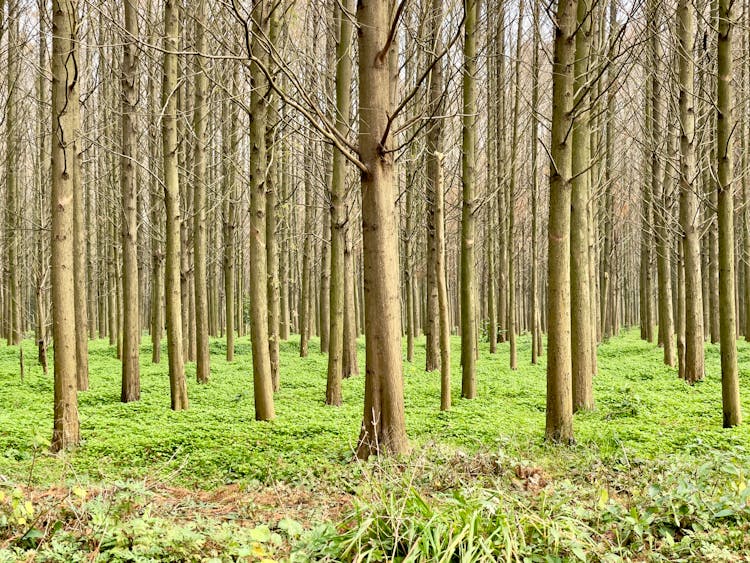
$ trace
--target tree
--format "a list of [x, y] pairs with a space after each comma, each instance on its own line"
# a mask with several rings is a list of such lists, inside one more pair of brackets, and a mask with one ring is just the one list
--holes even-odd
[[188, 409], [188, 400], [184, 369], [182, 323], [181, 278], [181, 246], [177, 128], [177, 107], [178, 65], [177, 54], [179, 46], [179, 11], [177, 0], [164, 0], [164, 45], [162, 107], [162, 143], [164, 178], [164, 195], [166, 215], [165, 283], [166, 317], [171, 404], [173, 410]]
[[[652, 1], [649, 7], [649, 17], [654, 27], [649, 43], [650, 48], [651, 88], [652, 98], [651, 109], [652, 113], [651, 120], [653, 131], [651, 142], [652, 198], [654, 207], [655, 231], [657, 254], [658, 288], [658, 321], [660, 340], [663, 347], [663, 356], [665, 365], [674, 366], [674, 326], [672, 308], [672, 297], [670, 255], [670, 235], [668, 227], [666, 187], [669, 177], [668, 166], [663, 166], [659, 154], [659, 132], [664, 126], [662, 118], [664, 107], [663, 87], [661, 83], [662, 59], [662, 50], [660, 40], [661, 23], [655, 1]], [[668, 156], [671, 156], [671, 124], [667, 122], [665, 136]]]
[[388, 149], [390, 122], [390, 76], [388, 64], [392, 38], [398, 23], [398, 14], [392, 22], [388, 2], [373, 0], [359, 0], [357, 8], [359, 59], [359, 155], [361, 163], [362, 220], [364, 267], [364, 293], [366, 345], [366, 370], [364, 414], [356, 455], [364, 460], [374, 453], [404, 454], [409, 450], [405, 427], [401, 349], [401, 317], [398, 249], [397, 200], [393, 170], [393, 154]]
[[[341, 380], [343, 376], [345, 288], [345, 263], [344, 256], [346, 231], [348, 219], [346, 211], [346, 159], [340, 150], [334, 148], [330, 191], [331, 203], [331, 247], [330, 306], [327, 385], [326, 390], [326, 404], [337, 406], [341, 404]], [[351, 107], [350, 85], [352, 80], [352, 63], [350, 53], [352, 42], [352, 23], [344, 11], [352, 13], [354, 6], [353, 0], [345, 0], [341, 7], [337, 7], [335, 20], [338, 30], [338, 38], [336, 50], [336, 128], [341, 136], [345, 136], [348, 130]]]
[[137, 157], [136, 148], [135, 124], [138, 98], [138, 93], [136, 85], [138, 66], [138, 20], [137, 7], [134, 0], [126, 0], [124, 6], [125, 32], [121, 78], [121, 141], [120, 172], [122, 207], [122, 213], [123, 295], [126, 305], [123, 312], [123, 341], [121, 391], [121, 402], [128, 402], [140, 400], [140, 372], [139, 368], [140, 336], [139, 285], [137, 248], [138, 206], [135, 166]]
[[727, 428], [739, 425], [742, 419], [739, 391], [739, 376], [737, 362], [735, 300], [734, 251], [734, 203], [732, 190], [734, 145], [732, 141], [733, 121], [732, 109], [733, 101], [733, 65], [732, 42], [734, 23], [734, 3], [730, 0], [715, 0], [718, 9], [717, 78], [717, 119], [716, 152], [718, 159], [718, 228], [720, 323], [723, 425]]
[[592, 54], [591, 49], [592, 18], [591, 5], [588, 0], [578, 0], [577, 9], [578, 30], [575, 35], [574, 91], [579, 93], [575, 102], [579, 107], [575, 117], [572, 134], [572, 176], [570, 232], [570, 247], [571, 251], [570, 266], [572, 373], [573, 411], [588, 410], [594, 408], [593, 389], [592, 329], [591, 316], [588, 229], [591, 171], [590, 139], [591, 133], [589, 108], [590, 98], [588, 94], [589, 65]]
[[[223, 193], [224, 197], [223, 214], [223, 252], [226, 341], [226, 360], [230, 362], [234, 361], [235, 315], [235, 263], [236, 259], [235, 242], [237, 222], [237, 210], [239, 197], [236, 181], [236, 171], [235, 164], [239, 139], [239, 132], [238, 115], [235, 104], [230, 99], [225, 99], [222, 104], [222, 125], [223, 129], [222, 140], [224, 157], [222, 161], [223, 169]], [[232, 97], [237, 98], [237, 79], [236, 70], [231, 75], [231, 88]]]
[[52, 196], [51, 200], [52, 232], [51, 242], [52, 254], [52, 311], [54, 348], [54, 422], [51, 449], [56, 452], [78, 444], [80, 439], [78, 414], [76, 364], [76, 322], [74, 296], [74, 255], [76, 250], [74, 235], [74, 195], [76, 175], [73, 169], [77, 160], [80, 122], [77, 39], [78, 18], [73, 0], [53, 0], [52, 43], [52, 143], [51, 164]]
[[6, 142], [6, 197], [5, 220], [7, 255], [7, 274], [5, 320], [7, 329], [6, 337], [9, 344], [18, 345], [21, 340], [21, 293], [19, 285], [19, 216], [20, 212], [19, 203], [18, 171], [19, 163], [19, 124], [18, 113], [20, 84], [19, 83], [19, 57], [21, 49], [19, 42], [19, 21], [20, 17], [19, 0], [8, 0], [8, 9], [7, 90], [8, 94], [5, 118], [7, 131]]
[[[260, 40], [252, 43], [251, 79], [250, 126], [250, 256], [252, 268], [250, 279], [250, 311], [255, 409], [255, 419], [265, 421], [275, 418], [272, 375], [270, 361], [268, 335], [266, 225], [266, 176], [267, 162], [265, 141], [268, 101], [266, 97], [267, 79], [261, 66], [268, 61], [266, 47]], [[255, 0], [250, 15], [254, 37], [268, 37], [271, 4], [265, 0]]]
[[520, 0], [518, 7], [516, 46], [514, 72], [514, 79], [515, 85], [511, 141], [510, 178], [508, 189], [508, 231], [507, 238], [509, 251], [507, 257], [507, 272], [508, 276], [507, 291], [508, 304], [507, 325], [507, 333], [509, 344], [509, 361], [511, 370], [517, 369], [516, 318], [516, 280], [514, 255], [515, 219], [517, 168], [520, 103], [520, 82], [521, 50], [523, 23], [524, 1]]
[[[475, 214], [477, 206], [475, 169], [476, 165], [476, 98], [475, 85], [477, 66], [477, 48], [476, 29], [479, 10], [479, 0], [464, 0], [465, 19], [463, 85], [462, 173], [461, 263], [461, 336], [462, 398], [472, 399], [476, 397], [476, 352], [477, 346], [475, 268]], [[442, 275], [438, 270], [437, 275]]]
[[196, 378], [199, 383], [208, 383], [210, 372], [207, 279], [206, 265], [207, 239], [206, 214], [207, 201], [206, 178], [206, 130], [208, 114], [207, 87], [208, 83], [203, 55], [206, 50], [205, 28], [206, 24], [206, 0], [197, 0], [195, 15], [195, 47], [198, 54], [195, 56], [194, 83], [193, 129], [195, 136], [193, 151], [193, 208], [193, 242], [194, 266], [193, 277], [195, 306]]
[[[440, 352], [441, 387], [441, 411], [449, 410], [451, 406], [450, 326], [447, 289], [445, 255], [445, 209], [442, 164], [443, 158], [442, 149], [443, 119], [439, 117], [431, 121], [427, 134], [427, 154], [426, 159], [428, 192], [432, 206], [431, 213], [434, 224], [434, 272], [437, 289], [436, 305], [438, 313], [438, 340]], [[431, 0], [429, 16], [431, 38], [431, 52], [436, 54], [435, 59], [431, 61], [428, 110], [431, 116], [441, 116], [444, 108], [443, 99], [444, 78], [443, 73], [443, 63], [436, 55], [444, 50], [441, 37], [442, 5], [441, 0]]]
[[555, 23], [552, 92], [551, 152], [548, 244], [548, 278], [547, 304], [548, 342], [546, 436], [552, 442], [568, 443], [573, 441], [571, 363], [570, 284], [570, 217], [572, 166], [572, 151], [571, 140], [568, 134], [573, 125], [572, 113], [575, 51], [575, 36], [577, 21], [578, 0], [558, 0]]
[[704, 377], [703, 330], [703, 309], [701, 280], [700, 231], [698, 211], [698, 197], [693, 184], [696, 176], [695, 142], [694, 64], [693, 60], [695, 16], [693, 4], [688, 0], [679, 0], [677, 10], [679, 90], [680, 154], [680, 223], [682, 231], [682, 244], [684, 265], [685, 349], [685, 378], [690, 384]]

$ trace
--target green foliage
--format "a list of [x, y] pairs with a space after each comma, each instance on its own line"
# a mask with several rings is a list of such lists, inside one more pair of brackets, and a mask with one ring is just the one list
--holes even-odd
[[[456, 400], [450, 412], [439, 412], [440, 375], [424, 372], [424, 344], [418, 341], [414, 364], [404, 363], [407, 428], [416, 454], [395, 464], [376, 467], [351, 462], [362, 414], [363, 376], [343, 381], [344, 406], [336, 409], [323, 405], [327, 359], [312, 342], [308, 359], [298, 358], [298, 339], [281, 343], [281, 391], [275, 396], [278, 419], [268, 424], [254, 421], [249, 338], [238, 338], [235, 363], [226, 363], [224, 340], [211, 340], [211, 383], [198, 386], [192, 364], [187, 365], [190, 411], [171, 412], [165, 350], [162, 365], [151, 365], [149, 343], [142, 345], [142, 401], [128, 404], [119, 403], [120, 365], [107, 341], [90, 343], [91, 391], [79, 393], [82, 446], [58, 457], [48, 453], [52, 424], [52, 378], [27, 359], [24, 382], [18, 376], [18, 348], [0, 347], [0, 518], [0, 562], [35, 548], [38, 562], [91, 560], [81, 554], [97, 548], [100, 560], [164, 560], [168, 552], [177, 559], [239, 557], [257, 541], [241, 531], [267, 525], [273, 539], [259, 542], [269, 557], [288, 556], [293, 560], [401, 557], [417, 560], [481, 560], [487, 558], [536, 561], [652, 559], [721, 560], [728, 552], [748, 550], [747, 488], [743, 485], [750, 462], [750, 426], [722, 430], [718, 347], [707, 344], [707, 380], [692, 387], [677, 379], [676, 370], [662, 365], [660, 350], [630, 331], [600, 346], [595, 388], [596, 410], [575, 415], [576, 445], [565, 449], [544, 444], [545, 355], [531, 367], [529, 336], [519, 338], [519, 371], [509, 371], [507, 343], [491, 356], [483, 342], [478, 367], [478, 399]], [[145, 509], [153, 499], [147, 483], [167, 483], [199, 492], [235, 484], [252, 491], [285, 483], [308, 491], [321, 502], [332, 494], [357, 499], [350, 513], [320, 522], [316, 515], [302, 521], [288, 510], [244, 524], [195, 504], [190, 519]], [[74, 511], [65, 503], [51, 511], [29, 495], [62, 484], [77, 503]], [[739, 342], [741, 388], [748, 388], [749, 344]], [[459, 340], [453, 339], [454, 398], [460, 396]], [[360, 343], [361, 372], [365, 351]]]

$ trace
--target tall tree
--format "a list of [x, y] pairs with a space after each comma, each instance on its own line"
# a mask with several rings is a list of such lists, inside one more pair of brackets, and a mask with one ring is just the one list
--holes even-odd
[[477, 24], [480, 0], [464, 0], [465, 19], [464, 24], [463, 101], [462, 156], [462, 205], [461, 228], [461, 336], [462, 398], [472, 399], [476, 397], [476, 349], [477, 345], [475, 267], [475, 214], [477, 206], [476, 189], [476, 120]]
[[126, 0], [124, 7], [125, 32], [121, 76], [121, 141], [120, 174], [122, 206], [121, 228], [123, 263], [123, 295], [126, 305], [123, 312], [123, 340], [121, 390], [121, 402], [127, 402], [140, 400], [140, 335], [139, 284], [137, 236], [138, 224], [138, 206], [135, 165], [137, 157], [135, 127], [138, 98], [137, 78], [138, 66], [138, 15], [135, 0]]
[[5, 117], [6, 127], [6, 158], [5, 162], [6, 198], [5, 217], [7, 273], [5, 317], [7, 343], [17, 345], [21, 340], [21, 290], [19, 286], [20, 261], [19, 250], [19, 217], [21, 210], [19, 204], [18, 172], [20, 157], [19, 144], [19, 124], [18, 114], [20, 89], [19, 58], [21, 47], [19, 43], [19, 29], [20, 11], [19, 0], [8, 0], [7, 41], [7, 101]]
[[571, 326], [573, 411], [593, 409], [594, 405], [593, 390], [592, 330], [591, 317], [588, 229], [591, 173], [590, 136], [591, 136], [588, 87], [590, 61], [591, 57], [592, 5], [588, 0], [578, 0], [577, 11], [578, 28], [575, 37], [574, 91], [580, 94], [575, 103], [579, 105], [572, 131], [572, 175], [570, 237]]
[[552, 90], [552, 112], [550, 154], [550, 194], [549, 201], [547, 315], [548, 335], [547, 391], [546, 412], [546, 436], [549, 441], [567, 443], [573, 441], [571, 364], [570, 279], [570, 238], [572, 162], [572, 140], [569, 135], [573, 122], [572, 112], [578, 0], [558, 0], [555, 23]]
[[178, 53], [179, 45], [179, 9], [178, 0], [164, 0], [164, 26], [163, 84], [162, 93], [162, 145], [166, 219], [165, 230], [166, 234], [165, 275], [166, 318], [171, 404], [173, 410], [188, 409], [188, 400], [184, 369], [182, 323], [181, 278], [181, 248], [178, 155], [177, 124]]
[[[541, 353], [541, 338], [539, 292], [538, 253], [538, 206], [539, 192], [538, 169], [538, 133], [539, 121], [536, 111], [532, 111], [531, 150], [531, 209], [532, 217], [531, 254], [530, 258], [531, 268], [530, 282], [531, 286], [531, 335], [532, 339], [531, 352], [531, 363], [536, 364]], [[531, 102], [532, 108], [537, 108], [539, 103], [539, 45], [540, 41], [539, 26], [539, 0], [532, 0], [533, 8], [532, 85]]]
[[275, 418], [273, 395], [273, 383], [270, 360], [268, 334], [267, 265], [266, 240], [266, 218], [265, 211], [267, 162], [265, 141], [268, 104], [267, 94], [268, 86], [263, 70], [268, 61], [267, 46], [257, 38], [269, 36], [271, 2], [264, 0], [255, 0], [251, 9], [252, 30], [256, 40], [252, 41], [251, 51], [252, 59], [251, 64], [250, 141], [250, 257], [252, 268], [250, 279], [250, 312], [255, 408], [255, 419], [267, 421]]
[[513, 120], [511, 138], [510, 178], [508, 188], [508, 231], [507, 238], [509, 251], [507, 257], [507, 266], [508, 278], [507, 289], [508, 301], [507, 332], [509, 344], [509, 357], [510, 369], [517, 369], [516, 320], [516, 281], [514, 251], [516, 191], [517, 174], [516, 172], [518, 155], [520, 103], [520, 90], [521, 47], [523, 28], [524, 0], [519, 0], [518, 9], [514, 77], [515, 89], [514, 93]]
[[[236, 181], [236, 163], [239, 140], [239, 118], [234, 100], [225, 99], [222, 104], [222, 123], [223, 131], [222, 138], [223, 194], [224, 198], [223, 211], [223, 256], [226, 341], [226, 360], [230, 362], [234, 361], [235, 319], [235, 262], [237, 258], [235, 248], [235, 242], [239, 201], [239, 196]], [[237, 96], [237, 77], [235, 69], [231, 75], [231, 82], [230, 89], [233, 98]]]
[[732, 139], [733, 125], [733, 63], [732, 42], [734, 23], [734, 2], [730, 0], [715, 0], [718, 11], [717, 74], [717, 116], [716, 153], [718, 160], [718, 221], [720, 318], [723, 424], [725, 428], [740, 425], [742, 420], [739, 387], [739, 377], [737, 361], [736, 334], [734, 255], [734, 222], [733, 163], [734, 144]]
[[677, 10], [677, 22], [679, 65], [679, 78], [680, 166], [680, 223], [682, 231], [684, 263], [685, 323], [685, 378], [690, 384], [704, 377], [703, 311], [701, 277], [700, 232], [698, 208], [698, 197], [694, 186], [696, 165], [695, 148], [695, 120], [694, 65], [693, 54], [694, 50], [695, 8], [690, 0], [679, 0]]
[[73, 273], [75, 248], [74, 229], [74, 205], [75, 175], [71, 168], [77, 158], [80, 130], [80, 111], [77, 39], [78, 20], [74, 0], [53, 0], [52, 43], [52, 150], [51, 154], [52, 196], [51, 200], [52, 234], [51, 240], [52, 270], [51, 274], [53, 337], [55, 346], [54, 361], [54, 421], [51, 450], [59, 451], [78, 444], [80, 439], [77, 400], [75, 303], [73, 298], [75, 281]]
[[196, 365], [196, 378], [199, 383], [207, 383], [210, 375], [207, 274], [206, 270], [207, 260], [207, 237], [206, 214], [207, 202], [206, 147], [207, 139], [206, 130], [209, 104], [207, 98], [208, 81], [203, 54], [206, 50], [206, 0], [197, 0], [195, 14], [195, 46], [197, 54], [194, 58], [194, 85], [193, 128], [195, 139], [193, 150], [193, 255], [193, 276], [195, 307]]
[[[273, 91], [268, 93], [268, 112], [266, 130], [266, 139], [268, 168], [266, 176], [266, 237], [267, 271], [268, 319], [269, 349], [269, 356], [274, 392], [280, 389], [279, 345], [280, 299], [279, 264], [279, 249], [277, 239], [277, 224], [278, 184], [277, 179], [279, 151], [276, 150], [276, 144], [274, 138], [279, 122], [278, 100]], [[275, 49], [277, 45], [280, 29], [279, 15], [282, 10], [283, 5], [279, 4], [271, 10], [269, 26], [269, 39], [271, 47]]]
[[365, 330], [366, 334], [366, 371], [364, 413], [357, 453], [361, 460], [374, 453], [382, 452], [396, 455], [406, 453], [409, 449], [405, 425], [403, 390], [399, 265], [398, 252], [397, 196], [394, 175], [393, 153], [388, 150], [390, 123], [390, 76], [388, 63], [393, 34], [397, 31], [398, 11], [392, 20], [388, 2], [377, 0], [359, 0], [357, 6], [359, 61], [359, 151], [361, 162], [362, 226], [363, 234]]
[[[445, 209], [442, 164], [443, 156], [442, 152], [443, 122], [439, 117], [430, 121], [427, 136], [427, 153], [426, 158], [428, 191], [430, 198], [431, 212], [434, 223], [434, 271], [437, 293], [436, 305], [438, 313], [438, 321], [441, 379], [441, 410], [450, 410], [451, 404], [450, 326], [447, 289], [445, 251]], [[430, 60], [430, 71], [428, 113], [432, 116], [441, 116], [443, 112], [443, 101], [444, 75], [442, 59]], [[438, 0], [430, 0], [429, 13], [431, 52], [437, 54], [443, 51], [441, 35], [442, 13], [442, 2]]]
[[[337, 406], [341, 404], [341, 380], [343, 375], [345, 294], [344, 290], [345, 262], [344, 257], [345, 237], [348, 219], [346, 209], [346, 159], [341, 151], [334, 148], [330, 194], [331, 200], [331, 257], [328, 365], [326, 395], [326, 404]], [[336, 74], [335, 78], [336, 94], [336, 128], [341, 136], [345, 137], [349, 128], [349, 118], [351, 110], [351, 98], [350, 87], [352, 79], [352, 65], [351, 54], [353, 25], [346, 12], [351, 13], [354, 8], [354, 0], [344, 0], [343, 4], [337, 8], [335, 20], [338, 31], [338, 38], [336, 50]]]

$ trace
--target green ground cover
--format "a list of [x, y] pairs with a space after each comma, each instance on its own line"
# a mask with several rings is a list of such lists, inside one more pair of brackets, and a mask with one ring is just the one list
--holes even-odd
[[[225, 362], [223, 340], [212, 340], [212, 376], [208, 386], [194, 383], [194, 366], [188, 365], [190, 411], [170, 412], [166, 362], [152, 366], [148, 341], [142, 343], [142, 401], [125, 405], [119, 403], [119, 363], [105, 340], [90, 343], [91, 391], [79, 394], [82, 446], [63, 457], [46, 453], [52, 425], [52, 380], [34, 364], [32, 342], [25, 342], [26, 376], [20, 381], [18, 347], [0, 347], [0, 561], [22, 559], [40, 561], [175, 561], [348, 560], [541, 561], [582, 560], [745, 560], [750, 491], [744, 481], [750, 468], [750, 426], [721, 430], [721, 398], [718, 348], [707, 345], [707, 379], [691, 388], [677, 379], [675, 370], [661, 365], [661, 351], [629, 331], [600, 347], [595, 411], [576, 415], [576, 445], [565, 449], [544, 444], [545, 365], [531, 366], [528, 337], [519, 340], [519, 371], [509, 371], [507, 346], [491, 356], [484, 345], [478, 365], [478, 397], [475, 401], [456, 400], [450, 413], [439, 413], [439, 374], [424, 372], [424, 345], [420, 340], [414, 364], [404, 363], [407, 425], [414, 452], [410, 458], [357, 464], [351, 457], [362, 414], [363, 376], [344, 381], [344, 407], [324, 406], [326, 358], [312, 341], [309, 358], [299, 359], [296, 339], [281, 345], [282, 388], [276, 397], [277, 420], [269, 423], [254, 422], [249, 339], [238, 339], [235, 363]], [[742, 389], [750, 386], [750, 345], [739, 343]], [[460, 397], [459, 341], [453, 340], [454, 397]], [[744, 392], [743, 408], [750, 417], [750, 393]]]

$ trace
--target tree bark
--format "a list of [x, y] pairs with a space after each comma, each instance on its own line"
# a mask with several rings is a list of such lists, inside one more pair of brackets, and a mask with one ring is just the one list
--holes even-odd
[[376, 0], [359, 0], [357, 7], [359, 57], [359, 144], [360, 158], [365, 168], [361, 174], [364, 271], [364, 298], [366, 331], [366, 372], [364, 414], [356, 455], [363, 460], [376, 453], [405, 454], [409, 450], [404, 414], [398, 245], [397, 198], [393, 174], [393, 154], [389, 152], [387, 135], [390, 108], [389, 31], [392, 25], [388, 3]]
[[471, 399], [476, 398], [476, 333], [475, 239], [476, 179], [476, 92], [477, 48], [476, 29], [479, 11], [479, 0], [464, 0], [465, 21], [463, 85], [462, 173], [461, 263], [461, 336], [462, 398]]
[[120, 174], [122, 206], [121, 228], [123, 261], [123, 298], [126, 304], [123, 313], [123, 345], [121, 373], [121, 401], [126, 403], [140, 400], [140, 324], [137, 233], [138, 225], [138, 206], [135, 164], [137, 159], [135, 126], [138, 96], [137, 82], [138, 62], [137, 58], [139, 37], [137, 7], [133, 0], [127, 0], [124, 4], [125, 32], [121, 73], [121, 139]]
[[207, 199], [206, 154], [208, 107], [207, 93], [208, 85], [204, 59], [202, 55], [206, 50], [206, 0], [197, 0], [195, 15], [195, 46], [197, 54], [194, 58], [194, 86], [193, 129], [195, 137], [193, 152], [193, 180], [194, 185], [193, 200], [193, 277], [195, 308], [196, 378], [199, 383], [208, 383], [210, 374], [209, 332], [207, 276], [206, 266], [207, 258], [207, 234], [206, 217]]
[[[255, 410], [255, 419], [265, 421], [275, 418], [273, 395], [273, 379], [270, 361], [268, 333], [266, 226], [266, 174], [267, 162], [265, 140], [268, 105], [267, 94], [267, 81], [260, 65], [267, 63], [267, 51], [261, 41], [255, 40], [252, 44], [251, 78], [252, 84], [251, 100], [250, 141], [250, 258], [253, 273], [250, 277], [250, 312]], [[254, 37], [266, 37], [269, 32], [269, 12], [271, 7], [268, 0], [255, 0], [251, 14]]]
[[73, 0], [53, 0], [52, 41], [52, 150], [51, 156], [52, 192], [51, 204], [52, 230], [51, 244], [52, 264], [51, 276], [54, 352], [54, 421], [51, 448], [54, 453], [76, 445], [80, 441], [77, 399], [76, 354], [76, 324], [74, 294], [74, 254], [76, 250], [74, 232], [74, 208], [75, 173], [72, 169], [77, 158], [80, 122], [77, 47], [77, 14]]
[[179, 41], [179, 11], [177, 0], [165, 0], [164, 70], [162, 100], [163, 113], [162, 120], [162, 131], [165, 203], [166, 217], [165, 295], [166, 299], [166, 316], [171, 404], [173, 410], [188, 409], [188, 400], [184, 369], [182, 325], [181, 278], [181, 248], [178, 157], [177, 126], [177, 106], [178, 66], [177, 54]]
[[569, 443], [573, 441], [571, 361], [570, 278], [570, 219], [572, 164], [572, 148], [568, 133], [573, 125], [572, 115], [576, 20], [578, 0], [558, 0], [555, 24], [551, 136], [550, 152], [551, 156], [548, 246], [548, 343], [546, 437], [551, 442]]
[[[342, 152], [334, 148], [331, 183], [331, 247], [330, 306], [328, 360], [326, 395], [326, 404], [337, 406], [341, 405], [341, 381], [343, 377], [345, 308], [345, 238], [348, 219], [346, 208], [346, 160]], [[337, 8], [335, 21], [338, 29], [335, 84], [336, 92], [336, 128], [342, 137], [348, 133], [351, 108], [350, 86], [352, 79], [352, 65], [351, 54], [353, 26], [348, 16], [342, 10], [351, 13], [354, 9], [354, 0], [344, 0], [342, 6]]]
[[690, 384], [704, 377], [703, 326], [703, 311], [701, 277], [700, 236], [698, 221], [698, 198], [694, 188], [695, 169], [696, 165], [695, 158], [694, 64], [693, 60], [695, 19], [694, 7], [689, 0], [679, 0], [677, 11], [678, 21], [679, 81], [680, 143], [681, 156], [680, 171], [680, 220], [682, 231], [684, 260], [685, 304], [685, 378]]
[[732, 139], [733, 121], [732, 109], [733, 99], [733, 65], [732, 44], [734, 9], [732, 0], [715, 0], [718, 8], [717, 111], [716, 154], [718, 158], [718, 224], [719, 292], [723, 421], [723, 426], [727, 428], [739, 425], [742, 421], [736, 343], [734, 253], [734, 202], [732, 189], [734, 144]]

